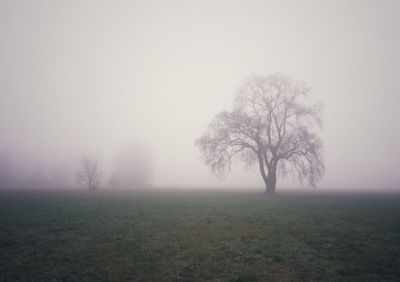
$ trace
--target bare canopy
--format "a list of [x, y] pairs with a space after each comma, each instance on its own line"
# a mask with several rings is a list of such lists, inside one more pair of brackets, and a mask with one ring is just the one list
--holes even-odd
[[97, 190], [100, 183], [100, 170], [98, 165], [98, 161], [96, 159], [92, 159], [85, 156], [82, 156], [80, 160], [81, 164], [81, 168], [77, 175], [77, 179], [78, 183], [79, 183], [86, 186], [87, 187], [89, 191], [93, 191]]
[[248, 167], [257, 163], [268, 193], [275, 193], [277, 174], [284, 176], [289, 172], [296, 176], [302, 181], [306, 178], [311, 186], [315, 186], [316, 182], [323, 176], [324, 166], [322, 151], [322, 141], [313, 129], [321, 126], [320, 106], [309, 103], [308, 98], [309, 89], [304, 82], [296, 81], [283, 74], [275, 74], [268, 76], [251, 76], [240, 89], [236, 97], [234, 109], [230, 111], [224, 111], [218, 114], [210, 124], [205, 134], [196, 141], [196, 145], [200, 148], [203, 157], [206, 164], [211, 166], [212, 171], [217, 174], [223, 174], [226, 168], [230, 168], [233, 157], [238, 156]]

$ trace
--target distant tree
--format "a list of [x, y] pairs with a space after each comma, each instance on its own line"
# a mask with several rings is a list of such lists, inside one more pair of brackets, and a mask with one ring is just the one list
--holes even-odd
[[78, 183], [79, 183], [86, 186], [87, 187], [89, 191], [95, 191], [98, 189], [100, 182], [100, 176], [101, 176], [99, 167], [98, 162], [96, 159], [92, 159], [85, 156], [82, 156], [80, 160], [81, 167], [80, 170], [77, 175], [77, 179]]
[[315, 126], [320, 127], [322, 123], [320, 116], [320, 106], [308, 102], [309, 89], [305, 83], [293, 80], [284, 74], [275, 74], [268, 76], [251, 76], [238, 91], [233, 110], [220, 112], [210, 124], [205, 134], [196, 140], [196, 144], [200, 149], [205, 163], [211, 166], [212, 171], [222, 176], [226, 168], [230, 168], [233, 157], [238, 156], [248, 167], [258, 163], [260, 173], [265, 184], [267, 193], [275, 193], [278, 172], [283, 176], [290, 172], [302, 181], [305, 177], [313, 187], [322, 176], [324, 169], [322, 141], [313, 130]]

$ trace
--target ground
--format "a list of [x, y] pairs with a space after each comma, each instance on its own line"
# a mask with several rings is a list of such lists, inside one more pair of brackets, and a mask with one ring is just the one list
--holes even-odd
[[342, 193], [281, 193], [273, 197], [261, 193], [196, 191], [100, 192], [90, 193], [82, 191], [1, 191], [0, 196], [0, 281], [269, 281], [336, 281], [340, 280], [355, 281], [400, 281], [400, 195]]

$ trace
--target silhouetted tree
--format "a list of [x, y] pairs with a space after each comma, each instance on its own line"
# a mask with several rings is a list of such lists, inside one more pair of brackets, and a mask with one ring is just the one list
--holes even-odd
[[77, 179], [79, 184], [85, 185], [88, 189], [89, 191], [93, 191], [97, 190], [100, 183], [100, 170], [98, 165], [98, 161], [95, 159], [91, 159], [85, 156], [84, 156], [80, 158], [81, 168], [77, 175]]
[[217, 174], [223, 174], [226, 168], [230, 168], [232, 159], [236, 154], [248, 167], [257, 163], [266, 188], [266, 193], [274, 193], [276, 188], [277, 173], [281, 173], [283, 176], [290, 172], [299, 177], [301, 182], [306, 177], [312, 186], [323, 176], [324, 166], [322, 150], [322, 141], [312, 129], [321, 126], [320, 106], [308, 103], [309, 89], [305, 83], [293, 80], [282, 74], [275, 74], [266, 77], [254, 75], [249, 78], [240, 89], [236, 97], [234, 109], [230, 111], [224, 111], [218, 114], [210, 124], [205, 134], [196, 140], [196, 144], [200, 149], [206, 164], [211, 166], [212, 171]]

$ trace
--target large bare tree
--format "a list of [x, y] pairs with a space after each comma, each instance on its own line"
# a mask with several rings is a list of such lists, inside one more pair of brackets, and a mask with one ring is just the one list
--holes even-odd
[[317, 104], [310, 103], [308, 97], [310, 90], [304, 82], [296, 81], [284, 74], [275, 74], [268, 76], [251, 76], [238, 91], [233, 110], [220, 112], [210, 124], [205, 134], [196, 140], [196, 144], [200, 149], [205, 163], [211, 166], [212, 171], [217, 174], [223, 175], [226, 169], [231, 167], [232, 159], [237, 155], [248, 167], [258, 163], [260, 173], [264, 181], [267, 193], [274, 193], [276, 188], [277, 175], [284, 176], [291, 173], [302, 181], [306, 178], [311, 186], [315, 186], [316, 182], [322, 177], [324, 169], [322, 141], [313, 129], [321, 127], [321, 107]]
[[95, 191], [98, 189], [100, 182], [100, 171], [99, 167], [98, 162], [96, 159], [90, 158], [86, 156], [82, 156], [80, 160], [81, 167], [80, 170], [77, 175], [77, 179], [78, 183], [79, 183], [86, 186], [87, 187], [89, 191]]

